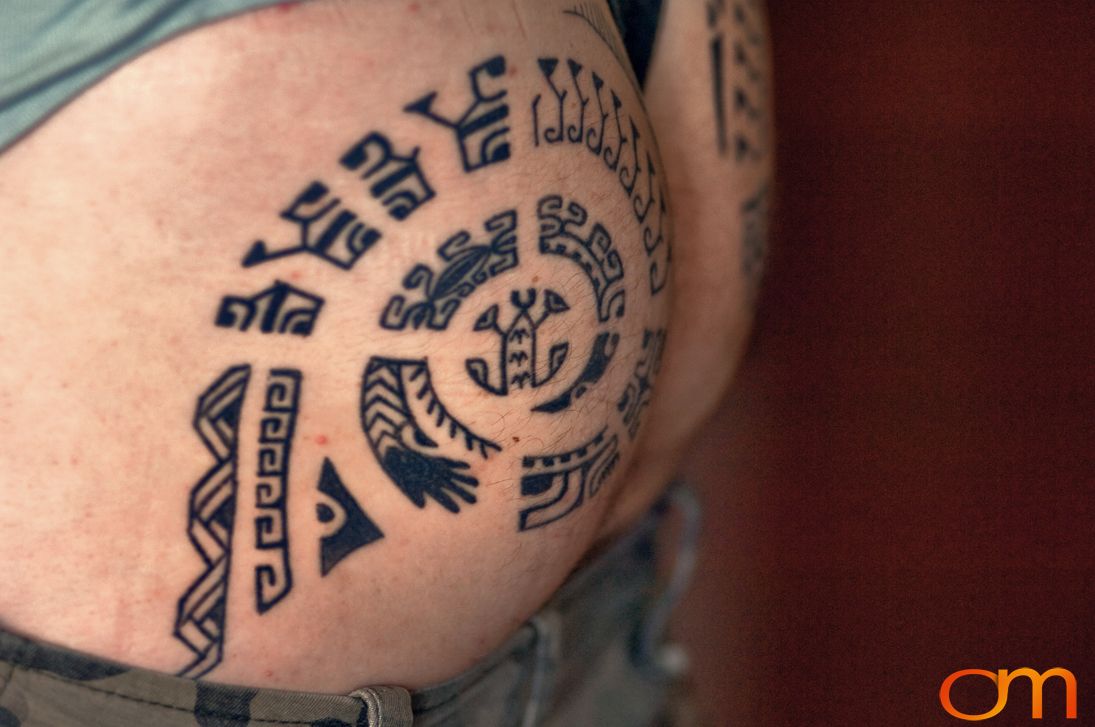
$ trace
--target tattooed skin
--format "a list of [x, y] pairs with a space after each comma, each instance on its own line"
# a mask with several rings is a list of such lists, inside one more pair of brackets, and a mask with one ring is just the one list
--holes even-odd
[[617, 435], [607, 435], [607, 429], [602, 429], [593, 439], [573, 450], [554, 454], [527, 456], [521, 461], [524, 472], [521, 481], [521, 495], [530, 503], [520, 511], [518, 529], [524, 531], [543, 527], [564, 518], [579, 509], [587, 499], [597, 495], [603, 483], [611, 474], [619, 458]]
[[322, 298], [308, 293], [282, 281], [276, 281], [272, 286], [252, 296], [225, 296], [215, 317], [215, 325], [226, 328], [234, 328], [241, 331], [251, 330], [255, 326], [263, 333], [289, 334], [306, 337], [311, 334], [324, 302]]
[[472, 68], [468, 73], [471, 103], [458, 118], [451, 119], [436, 113], [433, 109], [437, 93], [431, 92], [406, 106], [405, 112], [421, 115], [442, 126], [450, 129], [455, 135], [464, 172], [472, 172], [490, 165], [506, 161], [510, 156], [507, 91], [500, 79], [506, 74], [506, 62], [502, 56], [494, 56]]
[[261, 615], [279, 603], [291, 590], [293, 582], [289, 556], [289, 540], [286, 508], [293, 437], [299, 408], [301, 377], [300, 371], [293, 369], [277, 369], [270, 372], [266, 387], [266, 392], [259, 432], [257, 481], [255, 491], [256, 515], [255, 519], [256, 547], [263, 559], [254, 571], [256, 608]]
[[718, 151], [723, 156], [731, 155], [738, 164], [759, 163], [767, 156], [769, 146], [767, 109], [770, 91], [765, 60], [768, 53], [759, 1], [740, 0], [706, 0], [706, 17], [710, 35], [709, 43], [713, 101]]
[[194, 660], [179, 672], [180, 677], [199, 678], [220, 664], [223, 654], [228, 580], [230, 571], [237, 485], [236, 475], [239, 421], [250, 375], [250, 367], [237, 366], [228, 370], [199, 397], [193, 426], [216, 462], [190, 492], [188, 535], [206, 567], [198, 579], [193, 582], [178, 602], [174, 633], [194, 654]]
[[[327, 163], [301, 175], [301, 186], [284, 188], [285, 206], [269, 213], [282, 232], [244, 239], [242, 262], [233, 263], [251, 282], [221, 296], [212, 321], [228, 340], [264, 340], [304, 347], [324, 337], [325, 325], [345, 336], [348, 305], [364, 306], [362, 341], [344, 340], [346, 350], [367, 351], [360, 363], [357, 446], [376, 468], [362, 472], [331, 456], [299, 455], [317, 442], [300, 433], [309, 415], [302, 393], [307, 370], [291, 358], [268, 374], [248, 437], [238, 435], [249, 367], [231, 369], [206, 392], [200, 412], [217, 430], [218, 510], [192, 504], [191, 530], [217, 536], [193, 540], [208, 570], [180, 601], [176, 633], [196, 656], [183, 675], [203, 675], [223, 658], [227, 581], [236, 506], [235, 451], [240, 441], [258, 448], [253, 482], [253, 591], [256, 614], [284, 613], [300, 600], [290, 594], [339, 570], [340, 579], [379, 557], [409, 530], [374, 505], [391, 493], [425, 514], [459, 515], [491, 498], [524, 538], [587, 508], [616, 469], [649, 401], [664, 333], [648, 312], [667, 283], [671, 229], [657, 149], [641, 115], [641, 99], [610, 21], [594, 3], [578, 3], [566, 12], [609, 46], [634, 87], [627, 103], [605, 78], [574, 58], [542, 57], [517, 67], [503, 55], [488, 56], [448, 80], [396, 107], [409, 119], [406, 128], [379, 130], [366, 118], [359, 134], [325, 153]], [[562, 184], [479, 210], [438, 203], [472, 179], [485, 179], [520, 154], [541, 154], [552, 148], [578, 151], [581, 173], [601, 182], [597, 194]], [[310, 497], [318, 561], [301, 564], [289, 502]], [[559, 432], [571, 432], [569, 416], [597, 412], [596, 434], [562, 438], [549, 448], [526, 430], [557, 417]], [[520, 500], [497, 496], [484, 477], [489, 460], [494, 486], [509, 481], [519, 490]], [[456, 178], [429, 174], [436, 160], [451, 152]], [[452, 217], [446, 229], [422, 225], [434, 208]], [[511, 73], [528, 77], [520, 97], [509, 90]], [[348, 281], [364, 304], [348, 299], [337, 280]], [[510, 115], [514, 100], [532, 110], [531, 118]], [[484, 410], [503, 418], [485, 435]], [[515, 143], [531, 124], [532, 147]], [[420, 134], [419, 140], [389, 133], [408, 129]], [[514, 413], [526, 418], [513, 426], [503, 420]]]
[[668, 282], [672, 230], [666, 189], [659, 171], [661, 167], [658, 150], [651, 133], [639, 130], [643, 124], [626, 109], [618, 93], [606, 84], [602, 76], [575, 60], [544, 57], [537, 61], [547, 91], [534, 96], [531, 107], [534, 146], [567, 144], [600, 160], [603, 169], [613, 175], [640, 229], [641, 246], [648, 259], [650, 294], [657, 295]]
[[345, 485], [330, 459], [325, 459], [317, 488], [322, 497], [316, 506], [316, 518], [323, 526], [320, 551], [320, 571], [322, 576], [327, 576], [335, 566], [352, 553], [383, 538], [383, 534], [377, 525], [366, 514]]

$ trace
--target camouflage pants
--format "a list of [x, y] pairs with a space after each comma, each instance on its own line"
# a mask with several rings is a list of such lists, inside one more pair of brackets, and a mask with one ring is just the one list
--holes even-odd
[[[682, 660], [661, 642], [669, 613], [688, 579], [694, 554], [696, 507], [690, 496], [678, 488], [633, 531], [575, 573], [555, 597], [492, 656], [449, 682], [412, 693], [395, 686], [364, 687], [344, 696], [238, 687], [182, 678], [105, 661], [0, 631], [0, 727], [49, 727], [164, 726], [239, 727], [249, 725], [369, 726], [556, 727], [640, 727], [655, 723], [664, 708], [666, 694]], [[655, 572], [656, 535], [672, 506], [671, 501], [684, 513], [684, 527], [672, 574], [660, 582]]]

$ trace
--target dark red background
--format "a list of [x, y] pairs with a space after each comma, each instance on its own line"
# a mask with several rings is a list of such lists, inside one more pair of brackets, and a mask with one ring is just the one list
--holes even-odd
[[[697, 582], [684, 606], [680, 630], [692, 649], [700, 708], [711, 725], [958, 725], [939, 706], [937, 691], [946, 674], [964, 668], [1069, 667], [1079, 679], [1080, 724], [1095, 724], [1095, 257], [1095, 2], [771, 0], [770, 9], [776, 82], [779, 190], [770, 273], [759, 307], [757, 330], [736, 386], [685, 467], [703, 490], [709, 512]], [[1030, 695], [1017, 685], [1003, 716], [981, 724], [1031, 724]], [[991, 684], [972, 682], [954, 694], [957, 705], [977, 713], [992, 705]], [[1047, 688], [1046, 724], [1061, 724], [1063, 694], [1058, 685]]]

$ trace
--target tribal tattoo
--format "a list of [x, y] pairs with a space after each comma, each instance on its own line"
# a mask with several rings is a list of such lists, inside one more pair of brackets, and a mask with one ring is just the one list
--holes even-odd
[[589, 391], [604, 375], [619, 343], [619, 334], [603, 332], [597, 334], [585, 366], [573, 384], [556, 397], [533, 408], [533, 412], [556, 413], [566, 410]]
[[706, 0], [706, 16], [709, 33], [709, 48], [717, 147], [721, 156], [731, 155], [739, 163], [759, 162], [767, 156], [769, 143], [767, 105], [770, 92], [765, 61], [768, 51], [764, 33], [763, 5], [757, 0]]
[[215, 318], [215, 326], [247, 331], [255, 324], [262, 333], [288, 334], [306, 336], [311, 335], [324, 301], [321, 297], [313, 295], [279, 280], [270, 287], [252, 296], [225, 296]]
[[369, 194], [383, 205], [390, 216], [397, 220], [405, 220], [422, 205], [436, 196], [423, 174], [418, 162], [419, 148], [415, 147], [408, 155], [402, 156], [395, 153], [388, 138], [379, 132], [374, 131], [350, 148], [340, 159], [341, 165], [348, 170], [359, 173], [362, 180], [368, 183]]
[[352, 553], [383, 538], [383, 532], [365, 513], [346, 487], [330, 459], [325, 459], [317, 488], [320, 494], [320, 501], [316, 506], [316, 517], [322, 528], [320, 547], [320, 576], [327, 576], [335, 566]]
[[524, 457], [522, 463], [523, 473], [520, 488], [521, 496], [531, 502], [519, 512], [518, 531], [525, 531], [539, 528], [560, 520], [580, 508], [586, 500], [598, 494], [601, 486], [612, 473], [619, 459], [618, 437], [603, 429], [588, 442], [572, 450], [560, 453]]
[[277, 369], [270, 371], [266, 387], [264, 406], [259, 424], [258, 465], [255, 493], [256, 516], [254, 521], [256, 546], [260, 560], [254, 570], [256, 609], [261, 614], [276, 606], [291, 590], [293, 582], [289, 558], [289, 541], [286, 511], [292, 443], [299, 408], [301, 373], [294, 369]]
[[362, 386], [361, 423], [371, 448], [382, 469], [411, 502], [423, 509], [429, 497], [453, 514], [460, 511], [458, 499], [469, 505], [477, 501], [474, 491], [479, 481], [469, 473], [470, 463], [441, 454], [440, 444], [425, 429], [430, 428], [434, 436], [443, 435], [458, 445], [462, 443], [466, 453], [476, 452], [481, 459], [487, 459], [491, 450], [500, 451], [499, 445], [476, 434], [449, 414], [438, 398], [431, 384], [427, 361], [423, 359], [408, 360], [373, 357], [367, 366]]
[[298, 226], [298, 242], [271, 251], [264, 240], [257, 240], [243, 259], [242, 266], [249, 267], [296, 254], [307, 253], [344, 270], [350, 270], [362, 255], [369, 251], [381, 238], [381, 232], [364, 221], [339, 198], [331, 194], [327, 185], [319, 181], [312, 181], [281, 214], [281, 218]]
[[[538, 290], [531, 288], [523, 292], [519, 290], [512, 291], [510, 300], [514, 311], [509, 323], [503, 329], [499, 324], [499, 305], [491, 305], [477, 319], [474, 326], [475, 332], [490, 331], [497, 335], [499, 342], [497, 376], [491, 376], [489, 364], [482, 358], [466, 359], [466, 368], [470, 377], [479, 387], [497, 396], [505, 396], [513, 388], [538, 388], [552, 380], [567, 358], [570, 344], [566, 341], [554, 343], [548, 352], [546, 365], [540, 361], [539, 352], [538, 329], [549, 317], [566, 312], [571, 308], [559, 293], [549, 289], [545, 289], [540, 303], [537, 307]], [[493, 377], [498, 383], [491, 383]]]
[[540, 225], [539, 247], [541, 254], [562, 256], [573, 260], [584, 272], [592, 286], [596, 297], [598, 318], [602, 322], [622, 318], [625, 306], [624, 269], [621, 258], [608, 232], [600, 222], [594, 222], [587, 233], [582, 230], [589, 218], [585, 208], [573, 200], [565, 205], [560, 195], [549, 195], [540, 199], [537, 209]]
[[617, 403], [617, 408], [621, 415], [623, 423], [627, 429], [630, 439], [635, 440], [641, 424], [642, 414], [649, 405], [652, 396], [654, 381], [660, 368], [665, 339], [665, 329], [653, 330], [644, 330], [642, 345], [642, 354], [623, 393]]
[[241, 365], [230, 368], [208, 387], [198, 400], [193, 426], [216, 462], [191, 490], [188, 511], [188, 536], [204, 563], [204, 570], [178, 601], [174, 635], [194, 653], [194, 659], [178, 673], [181, 677], [198, 678], [215, 668], [222, 660], [225, 635], [227, 593], [232, 551], [232, 539], [236, 508], [237, 482], [238, 436], [242, 407], [250, 376], [250, 366]]
[[459, 116], [452, 118], [438, 113], [434, 108], [438, 92], [431, 92], [406, 106], [404, 110], [409, 113], [421, 115], [440, 125], [450, 129], [454, 133], [464, 172], [472, 172], [487, 166], [505, 161], [510, 157], [507, 92], [500, 79], [505, 78], [506, 66], [505, 58], [499, 55], [490, 58], [472, 68], [468, 73], [471, 102]]
[[409, 326], [415, 329], [425, 327], [434, 330], [444, 330], [463, 301], [485, 282], [499, 274], [518, 266], [516, 239], [517, 214], [515, 210], [507, 210], [489, 218], [483, 225], [487, 238], [477, 243], [472, 241], [470, 233], [462, 230], [448, 238], [436, 252], [442, 263], [436, 270], [423, 263], [416, 264], [404, 277], [402, 284], [405, 291], [418, 293], [412, 298], [400, 293], [392, 296], [381, 315], [380, 326], [390, 330], [403, 330]]
[[544, 57], [537, 61], [548, 92], [536, 95], [532, 102], [533, 140], [535, 146], [565, 144], [581, 148], [601, 160], [603, 168], [614, 176], [640, 229], [641, 245], [649, 261], [649, 285], [652, 296], [661, 291], [667, 283], [671, 252], [671, 224], [667, 194], [663, 180], [657, 171], [661, 164], [653, 135], [648, 133], [645, 141], [634, 116], [624, 111], [624, 104], [615, 90], [607, 86], [602, 77], [573, 59], [565, 59], [565, 71], [559, 73], [560, 58]]

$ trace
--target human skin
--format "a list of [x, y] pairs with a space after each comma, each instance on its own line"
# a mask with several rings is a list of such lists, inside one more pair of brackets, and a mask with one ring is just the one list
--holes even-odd
[[[670, 0], [643, 103], [611, 44], [561, 2], [319, 2], [249, 13], [187, 33], [145, 53], [87, 91], [0, 157], [0, 215], [6, 221], [0, 299], [9, 316], [0, 345], [0, 493], [0, 626], [123, 662], [231, 683], [339, 692], [365, 684], [427, 685], [452, 676], [486, 655], [548, 599], [583, 557], [628, 526], [655, 500], [728, 381], [748, 328], [752, 281], [743, 269], [743, 206], [770, 178], [768, 142], [755, 158], [718, 153], [707, 42], [735, 24]], [[377, 185], [394, 166], [368, 173], [378, 147], [362, 144], [374, 131], [414, 164], [429, 186], [400, 211]], [[506, 106], [505, 131], [488, 150], [445, 125], [472, 107], [474, 77], [488, 111]], [[325, 242], [319, 232], [341, 209], [379, 233]], [[262, 291], [283, 291], [296, 290], [264, 333]], [[477, 244], [479, 267], [453, 265], [456, 255]]]

